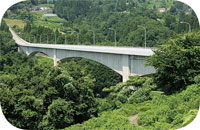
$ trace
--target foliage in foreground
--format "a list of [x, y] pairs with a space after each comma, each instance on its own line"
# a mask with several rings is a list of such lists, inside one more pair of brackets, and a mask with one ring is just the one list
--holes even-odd
[[[199, 108], [200, 98], [200, 77], [199, 72], [200, 62], [199, 43], [200, 36], [199, 32], [191, 33], [181, 36], [176, 39], [170, 41], [167, 45], [162, 47], [156, 51], [154, 56], [149, 59], [150, 63], [157, 69], [157, 73], [151, 77], [141, 77], [137, 76], [129, 78], [131, 79], [125, 83], [120, 83], [115, 86], [109, 88], [105, 88], [104, 91], [110, 94], [104, 99], [98, 100], [99, 105], [98, 109], [99, 113], [99, 117], [91, 119], [81, 124], [75, 125], [65, 129], [92, 129], [104, 129], [108, 127], [107, 124], [116, 128], [123, 129], [129, 129], [130, 123], [127, 123], [127, 125], [123, 125], [128, 119], [128, 115], [124, 115], [120, 118], [126, 118], [126, 121], [122, 121], [122, 124], [114, 124], [118, 121], [116, 115], [121, 115], [120, 110], [127, 107], [127, 104], [130, 104], [134, 106], [133, 108], [127, 108], [134, 113], [131, 114], [138, 114], [139, 116], [137, 120], [138, 124], [142, 127], [138, 129], [158, 130], [175, 129], [180, 128], [190, 123], [194, 119], [197, 114]], [[158, 89], [157, 86], [163, 90], [168, 90], [172, 95], [164, 95], [170, 93], [166, 93], [159, 91], [152, 91]], [[140, 89], [138, 91], [132, 90], [132, 87], [136, 87]], [[106, 116], [109, 115], [109, 118]]]
[[[109, 108], [106, 106], [112, 106], [110, 102], [106, 103], [108, 105], [105, 105], [105, 100], [101, 101], [104, 105], [101, 106], [104, 107], [104, 111], [100, 113], [98, 117], [93, 118], [81, 124], [77, 124], [67, 128], [64, 130], [102, 130], [109, 129], [113, 130], [117, 129], [122, 130], [126, 129], [129, 130], [133, 129], [150, 130], [156, 130], [177, 129], [183, 127], [190, 123], [196, 116], [199, 108], [200, 98], [199, 99], [200, 91], [200, 75], [195, 78], [195, 84], [188, 86], [187, 85], [187, 89], [179, 93], [168, 96], [163, 93], [154, 91], [148, 92], [148, 99], [138, 103], [133, 102], [128, 104], [122, 104], [116, 109], [112, 111], [112, 108], [105, 110], [105, 108]], [[140, 126], [140, 128], [130, 123], [128, 117], [135, 114], [139, 114], [137, 121]], [[137, 98], [141, 94], [136, 92], [129, 95], [129, 97]], [[140, 88], [140, 91], [146, 91], [144, 86], [144, 88]], [[120, 102], [120, 99], [115, 99], [115, 102]], [[119, 95], [120, 92], [116, 92], [115, 95]], [[126, 89], [126, 91], [131, 91], [130, 89]], [[125, 94], [120, 96], [128, 96]], [[129, 80], [133, 83], [134, 81]], [[124, 91], [123, 89], [120, 91]], [[140, 80], [143, 78], [139, 79]]]
[[107, 67], [94, 61], [82, 58], [70, 58], [66, 60], [66, 63], [62, 64], [60, 64], [61, 67], [67, 70], [70, 75], [71, 76], [72, 76], [74, 80], [78, 80], [79, 77], [84, 77], [84, 75], [90, 75], [90, 79], [94, 79], [94, 87], [92, 88], [96, 97], [101, 97], [101, 98], [105, 97], [108, 93], [104, 92], [103, 89], [108, 88], [110, 88], [110, 86], [114, 86], [122, 80], [122, 77], [118, 73]]
[[179, 36], [175, 39], [169, 40], [169, 43], [155, 51], [155, 55], [149, 58], [149, 65], [153, 65], [156, 69], [156, 73], [154, 77], [154, 80], [158, 86], [159, 87], [166, 92], [170, 93], [178, 90], [182, 90], [186, 88], [187, 85], [194, 83], [194, 77], [200, 74], [200, 42], [199, 44], [200, 38], [200, 32], [195, 32], [187, 34], [186, 34], [182, 36]]
[[1, 66], [0, 70], [1, 74], [0, 79], [0, 100], [3, 112], [10, 123], [17, 127], [27, 129], [57, 129], [64, 128], [71, 125], [75, 123], [79, 123], [88, 119], [96, 115], [97, 107], [96, 100], [92, 89], [94, 85], [93, 80], [87, 75], [80, 77], [75, 81], [64, 68], [56, 67], [52, 67], [52, 63], [48, 61], [43, 61], [35, 59], [28, 57], [23, 54], [16, 52], [16, 46], [11, 38], [11, 34], [8, 32], [8, 28], [4, 27], [6, 23], [3, 23], [1, 29], [0, 35], [2, 40], [0, 41], [2, 49], [0, 56], [0, 62]]
[[99, 117], [95, 117], [87, 121], [82, 124], [77, 124], [68, 128], [64, 129], [67, 130], [117, 130], [117, 129], [121, 130], [123, 129], [130, 130], [134, 129], [135, 130], [139, 129], [139, 127], [132, 125], [129, 120], [128, 117], [130, 115], [136, 114], [137, 110], [137, 109], [134, 104], [126, 104], [120, 109], [112, 111], [107, 111], [100, 114]]

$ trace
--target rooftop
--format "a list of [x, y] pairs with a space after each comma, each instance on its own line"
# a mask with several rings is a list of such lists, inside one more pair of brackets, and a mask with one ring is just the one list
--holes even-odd
[[57, 14], [43, 14], [42, 18], [43, 17], [57, 17]]

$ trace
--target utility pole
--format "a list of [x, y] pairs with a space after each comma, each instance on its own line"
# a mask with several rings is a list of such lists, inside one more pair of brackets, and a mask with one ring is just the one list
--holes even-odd
[[54, 34], [55, 38], [55, 45], [56, 43], [56, 32], [51, 33]]
[[93, 32], [93, 43], [95, 46], [95, 31], [91, 30], [89, 30], [87, 31]]
[[65, 35], [65, 45], [66, 43], [66, 33]]
[[47, 37], [47, 45], [48, 43], [48, 34], [46, 35]]
[[144, 37], [145, 35], [145, 50], [146, 48], [146, 38], [147, 32], [145, 27], [140, 25], [137, 26], [143, 28], [145, 32]]
[[80, 44], [80, 39], [79, 34], [76, 30], [75, 32], [77, 33], [78, 45]]
[[191, 24], [187, 22], [182, 21], [179, 23], [186, 24], [189, 26], [189, 32], [191, 32]]
[[41, 43], [41, 34], [40, 36], [40, 45]]
[[70, 31], [66, 31], [69, 32], [73, 32], [77, 33], [77, 37], [78, 43], [79, 45], [79, 39], [80, 41], [79, 37], [79, 33], [76, 31], [72, 31], [74, 30]]
[[116, 30], [112, 28], [110, 28], [108, 29], [114, 31], [114, 35], [115, 45], [116, 48]]
[[54, 31], [55, 37], [55, 44], [57, 44], [56, 39], [56, 33]]

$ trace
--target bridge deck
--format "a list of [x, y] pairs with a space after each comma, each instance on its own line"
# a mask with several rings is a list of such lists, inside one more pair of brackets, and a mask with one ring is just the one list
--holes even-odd
[[54, 49], [69, 50], [73, 50], [89, 52], [109, 53], [114, 54], [130, 55], [139, 56], [150, 56], [154, 54], [154, 52], [149, 48], [144, 48], [126, 47], [119, 47], [101, 46], [97, 46], [79, 45], [72, 45], [50, 44], [46, 44], [30, 43], [26, 41], [25, 41], [18, 36], [14, 31], [10, 29], [11, 34], [12, 32], [13, 38], [16, 42], [18, 44], [22, 46], [32, 47], [41, 48], [50, 48]]

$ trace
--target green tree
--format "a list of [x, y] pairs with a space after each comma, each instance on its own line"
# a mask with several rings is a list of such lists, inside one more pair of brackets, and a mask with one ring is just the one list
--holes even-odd
[[156, 71], [155, 77], [154, 79], [158, 86], [167, 92], [171, 92], [183, 89], [188, 85], [194, 83], [194, 77], [200, 73], [200, 62], [199, 43], [200, 35], [199, 31], [194, 33], [190, 33], [183, 36], [179, 36], [178, 38], [171, 40], [170, 39], [167, 45], [163, 46], [156, 51], [155, 50], [155, 55], [149, 58], [149, 64], [155, 67]]
[[51, 105], [49, 105], [47, 113], [48, 114], [43, 117], [43, 121], [39, 124], [39, 129], [60, 129], [64, 128], [68, 126], [74, 122], [74, 118], [73, 117], [75, 113], [74, 109], [73, 108], [73, 103], [74, 102], [66, 101], [63, 99], [59, 98], [59, 99], [54, 100]]
[[164, 19], [165, 19], [165, 23], [168, 28], [172, 30], [175, 30], [175, 26], [173, 25], [176, 25], [176, 17], [172, 15], [168, 14], [167, 14]]

